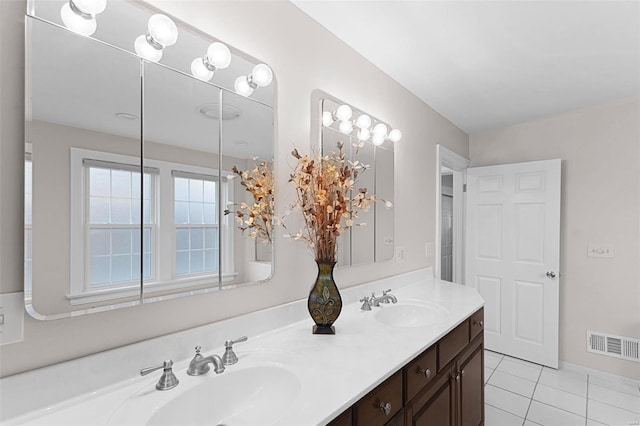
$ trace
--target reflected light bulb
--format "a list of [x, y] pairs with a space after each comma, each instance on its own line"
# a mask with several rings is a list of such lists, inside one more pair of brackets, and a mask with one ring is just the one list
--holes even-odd
[[74, 12], [69, 4], [70, 3], [65, 3], [61, 9], [60, 15], [65, 26], [72, 31], [82, 35], [89, 36], [93, 34], [96, 31], [97, 25], [95, 18], [86, 19]]
[[343, 121], [347, 121], [351, 119], [352, 115], [352, 110], [350, 106], [346, 105], [341, 105], [336, 111], [336, 116], [339, 120]]
[[353, 126], [351, 122], [349, 121], [341, 121], [339, 128], [340, 132], [346, 135], [349, 135], [353, 130]]
[[107, 1], [105, 0], [72, 0], [77, 9], [84, 13], [89, 14], [94, 16], [101, 13], [105, 10]]
[[378, 135], [382, 136], [383, 140], [386, 137], [388, 129], [387, 129], [386, 125], [382, 123], [378, 123], [373, 129], [373, 131], [374, 135]]
[[389, 132], [388, 139], [392, 142], [397, 142], [402, 138], [402, 134], [400, 130], [396, 129], [394, 129]]
[[385, 140], [385, 136], [380, 134], [376, 134], [374, 133], [372, 137], [372, 141], [374, 145], [379, 146], [383, 144]]
[[134, 46], [136, 52], [139, 56], [152, 62], [157, 62], [161, 59], [162, 55], [162, 50], [156, 49], [147, 42], [145, 35], [141, 35], [136, 38]]
[[258, 64], [253, 68], [252, 73], [252, 81], [257, 85], [261, 87], [268, 86], [272, 81], [273, 77], [273, 73], [270, 67], [265, 64]]
[[364, 114], [362, 114], [357, 118], [356, 122], [356, 126], [362, 129], [368, 128], [371, 124], [371, 119], [368, 115]]
[[214, 42], [208, 47], [207, 52], [207, 59], [210, 64], [217, 69], [225, 69], [230, 65], [231, 61], [231, 55], [230, 51], [226, 45], [222, 43], [218, 42]]
[[193, 76], [203, 81], [210, 81], [214, 74], [214, 71], [210, 71], [205, 65], [202, 58], [197, 58], [192, 61], [191, 66], [191, 71]]
[[357, 134], [357, 138], [362, 141], [366, 141], [371, 137], [371, 133], [368, 128], [362, 128], [364, 129], [360, 129]]
[[174, 22], [167, 16], [161, 14], [157, 14], [150, 17], [148, 23], [148, 29], [149, 33], [154, 40], [163, 47], [171, 46], [176, 43], [178, 36], [178, 31]]
[[234, 84], [234, 88], [237, 93], [241, 95], [246, 97], [250, 96], [253, 92], [254, 89], [249, 85], [248, 81], [246, 76], [240, 76], [235, 80]]
[[332, 125], [334, 121], [331, 113], [327, 111], [324, 111], [322, 115], [322, 122], [325, 127], [328, 127]]

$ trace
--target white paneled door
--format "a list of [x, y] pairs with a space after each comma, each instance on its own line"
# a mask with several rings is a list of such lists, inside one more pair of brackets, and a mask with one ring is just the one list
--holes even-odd
[[467, 168], [467, 200], [465, 284], [476, 288], [485, 300], [485, 345], [488, 349], [551, 367], [558, 368], [559, 288], [559, 251], [561, 160], [551, 160], [471, 168]]

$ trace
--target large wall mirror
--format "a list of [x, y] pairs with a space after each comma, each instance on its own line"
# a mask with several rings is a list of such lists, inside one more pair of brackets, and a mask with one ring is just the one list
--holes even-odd
[[[25, 298], [28, 311], [38, 319], [55, 319], [175, 297], [205, 293], [268, 280], [273, 270], [273, 243], [270, 232], [273, 197], [274, 116], [274, 85], [269, 67], [238, 52], [225, 52], [214, 39], [177, 25], [178, 40], [171, 45], [157, 28], [151, 28], [150, 18], [158, 13], [126, 1], [107, 1], [105, 10], [81, 10], [102, 2], [30, 1], [27, 17], [25, 203]], [[147, 45], [134, 47], [140, 34]], [[257, 180], [261, 191], [250, 191]], [[163, 17], [160, 24], [171, 27]]]
[[343, 143], [344, 151], [351, 161], [358, 161], [366, 167], [361, 174], [357, 186], [366, 188], [370, 193], [387, 202], [377, 202], [368, 211], [359, 213], [358, 222], [367, 226], [352, 226], [349, 232], [342, 234], [338, 243], [338, 266], [358, 266], [391, 260], [394, 256], [394, 211], [392, 207], [394, 192], [394, 144], [400, 140], [401, 135], [400, 131], [358, 109], [325, 94], [321, 102], [320, 132], [321, 150], [323, 154], [335, 151], [338, 143]]

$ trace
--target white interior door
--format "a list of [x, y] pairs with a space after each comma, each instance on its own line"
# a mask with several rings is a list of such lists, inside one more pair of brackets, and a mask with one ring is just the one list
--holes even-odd
[[467, 199], [465, 284], [476, 288], [485, 300], [485, 345], [488, 349], [555, 368], [558, 364], [559, 297], [559, 250], [561, 159], [471, 168], [467, 168]]

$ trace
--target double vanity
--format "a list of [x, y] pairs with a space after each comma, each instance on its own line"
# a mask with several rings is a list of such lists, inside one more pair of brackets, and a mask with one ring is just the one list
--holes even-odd
[[[11, 425], [229, 425], [356, 425], [483, 424], [483, 300], [473, 288], [432, 279], [430, 268], [349, 288], [342, 291], [344, 306], [336, 325], [336, 335], [312, 335], [305, 299], [287, 304], [3, 379], [2, 422]], [[199, 375], [186, 374], [197, 346], [201, 346], [201, 356], [208, 357], [215, 354], [228, 361], [223, 342], [247, 335], [248, 340], [232, 344], [238, 361], [225, 366], [217, 375], [212, 364], [209, 371]], [[141, 377], [138, 371], [154, 364], [167, 366], [172, 359], [171, 369], [179, 383], [169, 390], [156, 390], [164, 368]], [[398, 302], [373, 304], [370, 311], [362, 309], [362, 298], [374, 292], [378, 295], [389, 288]]]

